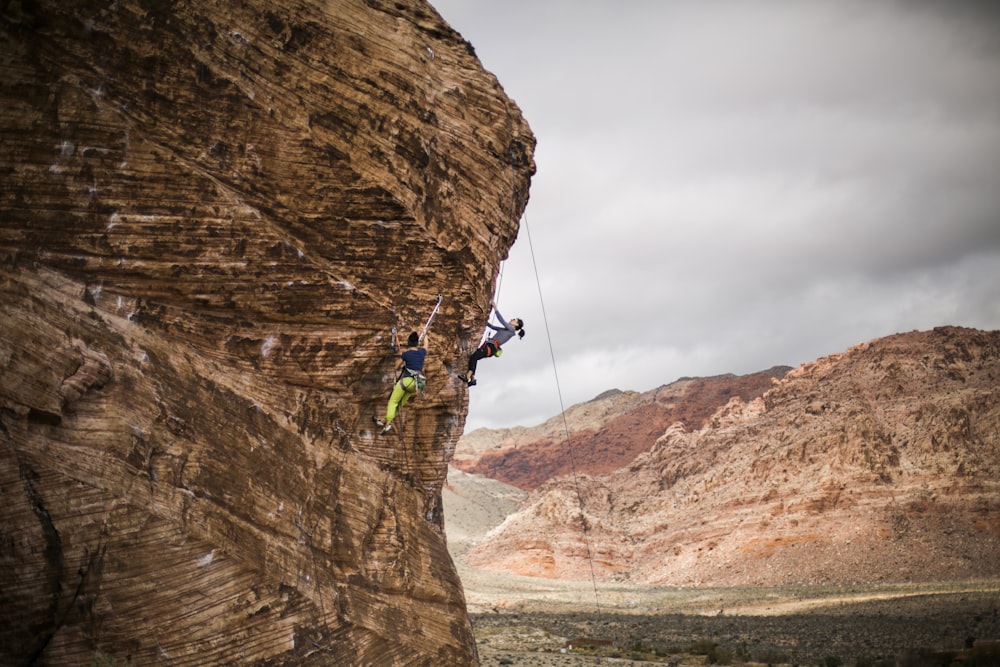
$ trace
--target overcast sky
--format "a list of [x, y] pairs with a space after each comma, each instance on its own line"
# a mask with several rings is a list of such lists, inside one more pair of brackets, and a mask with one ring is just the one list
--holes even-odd
[[565, 408], [612, 388], [645, 391], [687, 376], [752, 373], [776, 365], [798, 366], [876, 337], [951, 324], [991, 330], [1000, 328], [1000, 3], [905, 1], [765, 0], [430, 0], [447, 22], [462, 34], [522, 111], [538, 140], [535, 175], [520, 235], [504, 267], [498, 304], [505, 317], [523, 317], [527, 336], [507, 344], [503, 358], [481, 361], [466, 429], [538, 424]]

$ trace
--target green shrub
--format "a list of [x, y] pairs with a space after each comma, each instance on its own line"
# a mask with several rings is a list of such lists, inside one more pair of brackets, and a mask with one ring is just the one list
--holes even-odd
[[707, 655], [715, 649], [716, 647], [715, 643], [709, 640], [698, 640], [687, 647], [687, 652], [696, 655]]
[[783, 664], [787, 664], [791, 662], [790, 657], [786, 654], [768, 651], [766, 651], [756, 656], [755, 661], [770, 665]]
[[964, 667], [990, 667], [1000, 664], [1000, 646], [991, 645], [989, 646], [983, 646], [973, 647], [966, 657], [963, 663]]
[[714, 647], [712, 651], [707, 654], [709, 664], [728, 665], [732, 663], [732, 652], [726, 649], [719, 647]]

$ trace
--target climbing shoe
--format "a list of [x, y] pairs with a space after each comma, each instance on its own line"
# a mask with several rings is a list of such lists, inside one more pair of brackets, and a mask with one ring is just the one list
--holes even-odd
[[467, 380], [467, 383], [469, 387], [475, 386], [477, 384], [477, 380], [474, 378], [470, 380]]
[[382, 428], [380, 433], [385, 434], [389, 433], [392, 429], [392, 424], [390, 423], [385, 423]]

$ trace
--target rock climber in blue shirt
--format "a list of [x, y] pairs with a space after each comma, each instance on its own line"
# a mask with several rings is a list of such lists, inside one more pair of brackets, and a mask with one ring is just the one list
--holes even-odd
[[389, 399], [384, 419], [373, 417], [373, 421], [382, 427], [381, 434], [388, 433], [392, 428], [392, 422], [398, 412], [416, 392], [423, 388], [426, 379], [422, 373], [427, 351], [426, 343], [422, 343], [420, 337], [417, 332], [411, 332], [407, 340], [407, 349], [402, 352], [396, 366], [395, 372], [400, 374], [399, 379], [395, 384]]
[[502, 353], [501, 346], [512, 338], [516, 334], [522, 339], [525, 335], [523, 319], [513, 318], [508, 323], [497, 309], [495, 303], [490, 302], [500, 326], [490, 323], [486, 325], [496, 333], [485, 341], [469, 358], [467, 371], [464, 379], [470, 387], [477, 384], [475, 376], [478, 361], [492, 356], [498, 356]]

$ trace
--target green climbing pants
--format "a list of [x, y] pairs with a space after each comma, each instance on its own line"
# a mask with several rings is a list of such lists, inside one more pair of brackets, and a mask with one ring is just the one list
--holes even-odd
[[398, 409], [402, 408], [412, 395], [416, 393], [416, 380], [412, 377], [405, 377], [395, 384], [387, 405], [384, 422], [389, 424], [395, 417]]

